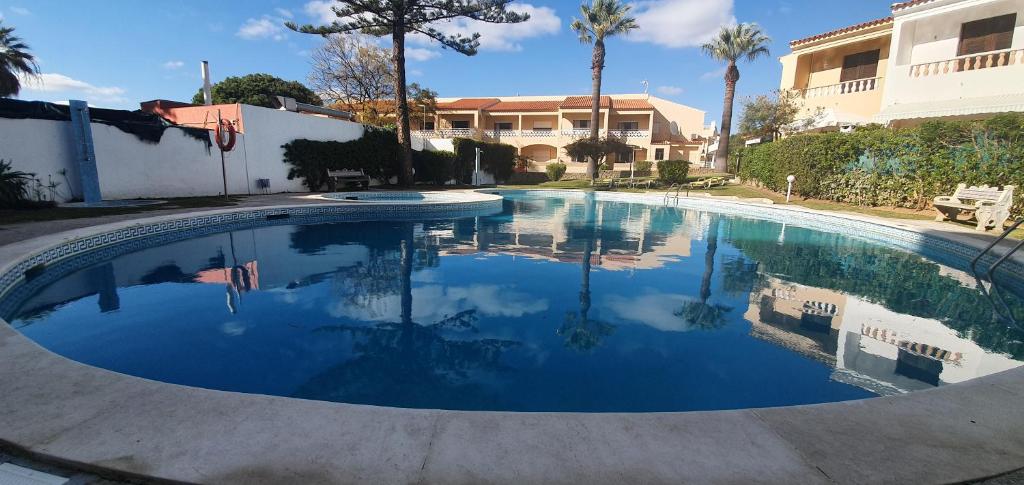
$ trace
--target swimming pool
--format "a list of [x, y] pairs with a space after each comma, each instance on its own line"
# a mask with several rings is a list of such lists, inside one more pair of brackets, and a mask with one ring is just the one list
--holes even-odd
[[[122, 254], [80, 257], [81, 262], [47, 269], [24, 285], [46, 281], [3, 301], [3, 317], [28, 337], [55, 352], [84, 363], [155, 380], [223, 390], [385, 406], [471, 410], [629, 412], [725, 409], [831, 402], [925, 389], [1019, 366], [1024, 355], [1019, 333], [998, 322], [970, 276], [954, 263], [940, 264], [913, 253], [857, 237], [734, 214], [604, 200], [580, 193], [507, 192], [501, 213], [482, 216], [389, 221], [270, 221], [175, 241], [142, 245]], [[1011, 310], [1022, 313], [1021, 299], [1006, 293]]]

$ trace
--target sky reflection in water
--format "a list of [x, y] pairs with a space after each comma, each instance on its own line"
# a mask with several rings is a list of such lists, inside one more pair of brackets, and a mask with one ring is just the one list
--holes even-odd
[[[924, 389], [1016, 367], [1024, 356], [1019, 333], [994, 320], [991, 308], [966, 273], [906, 253], [847, 237], [764, 221], [662, 207], [522, 194], [508, 197], [503, 214], [487, 217], [420, 222], [374, 222], [270, 226], [207, 236], [138, 251], [71, 273], [34, 294], [7, 317], [17, 329], [49, 349], [81, 362], [141, 377], [215, 389], [387, 406], [476, 410], [623, 412], [706, 410], [829, 402]], [[1023, 315], [1021, 299], [1008, 295], [1013, 310]]]

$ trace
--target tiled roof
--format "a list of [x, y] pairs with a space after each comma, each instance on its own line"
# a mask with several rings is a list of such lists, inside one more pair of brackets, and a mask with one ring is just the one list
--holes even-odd
[[654, 106], [650, 104], [647, 100], [641, 99], [615, 99], [611, 101], [615, 110], [645, 110], [654, 109]]
[[[893, 16], [883, 18], [869, 21], [816, 35], [802, 39], [796, 40], [790, 42], [791, 47], [831, 37], [872, 27], [893, 23]], [[916, 3], [923, 0], [917, 0], [914, 2], [906, 2], [909, 3]]]
[[891, 6], [892, 10], [895, 11], [915, 6], [920, 4], [927, 3], [934, 0], [913, 0], [911, 1], [907, 1], [903, 2], [895, 3]]
[[437, 109], [448, 110], [470, 110], [483, 109], [493, 105], [499, 102], [499, 100], [495, 98], [464, 98], [449, 102], [441, 102], [437, 103]]
[[486, 111], [495, 112], [507, 112], [530, 111], [557, 111], [561, 102], [557, 100], [551, 101], [502, 101], [488, 107]]
[[[568, 109], [592, 108], [592, 96], [569, 96], [562, 101], [560, 107]], [[600, 108], [608, 108], [612, 105], [612, 100], [610, 96], [601, 96], [599, 104]]]

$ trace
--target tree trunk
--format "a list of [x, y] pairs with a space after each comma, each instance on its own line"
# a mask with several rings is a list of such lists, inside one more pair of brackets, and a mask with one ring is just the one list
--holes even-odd
[[722, 172], [726, 172], [728, 167], [729, 139], [731, 132], [731, 125], [736, 83], [739, 79], [740, 73], [733, 60], [728, 66], [725, 75], [725, 92], [719, 141], [718, 148], [715, 155], [715, 160], [714, 167], [716, 171]]
[[413, 183], [412, 150], [410, 128], [409, 110], [407, 100], [404, 35], [404, 26], [396, 22], [393, 33], [393, 45], [392, 60], [395, 70], [395, 91], [397, 111], [397, 137], [401, 148], [399, 158], [399, 184], [405, 187], [411, 187]]
[[[594, 45], [592, 57], [592, 104], [590, 124], [590, 139], [595, 141], [599, 140], [600, 106], [602, 75], [606, 51], [602, 40], [596, 39]], [[587, 172], [588, 176], [592, 182], [597, 178], [598, 170], [598, 159], [596, 155], [589, 159]]]

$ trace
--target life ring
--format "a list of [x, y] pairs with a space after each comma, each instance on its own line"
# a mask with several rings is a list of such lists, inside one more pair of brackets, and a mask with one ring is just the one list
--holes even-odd
[[[215, 126], [215, 135], [216, 143], [220, 150], [226, 152], [232, 150], [236, 142], [236, 131], [232, 123], [228, 120], [220, 120], [222, 121]], [[224, 130], [227, 130], [227, 138], [225, 141]]]

